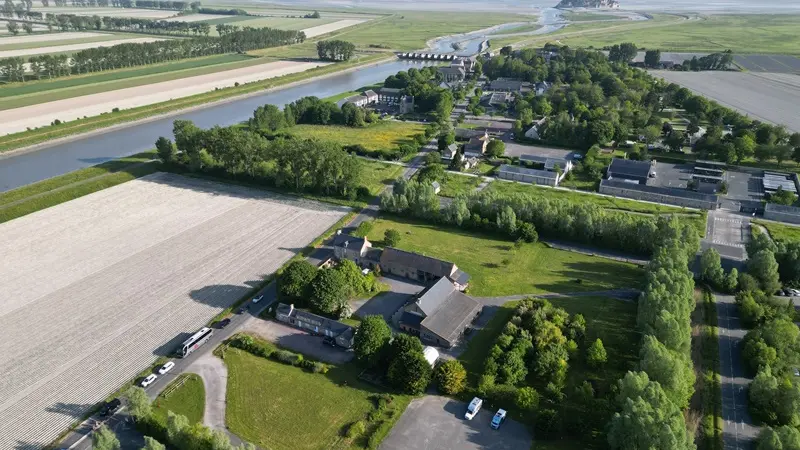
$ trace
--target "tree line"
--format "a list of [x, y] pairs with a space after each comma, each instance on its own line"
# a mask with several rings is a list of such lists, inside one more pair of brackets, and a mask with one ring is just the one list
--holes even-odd
[[355, 44], [341, 40], [324, 40], [322, 41], [318, 41], [316, 46], [318, 55], [321, 60], [334, 61], [348, 61], [353, 55], [355, 51]]
[[226, 9], [224, 8], [218, 8], [202, 7], [197, 10], [197, 12], [203, 14], [226, 15], [236, 16], [237, 15], [246, 16], [250, 14], [246, 10], [235, 8]]
[[608, 426], [608, 442], [611, 449], [668, 448], [678, 450], [695, 450], [693, 437], [688, 433], [682, 410], [686, 408], [693, 393], [695, 377], [690, 356], [691, 336], [691, 314], [694, 308], [694, 285], [693, 276], [688, 267], [699, 247], [697, 232], [689, 225], [680, 223], [679, 218], [673, 217], [660, 221], [659, 244], [648, 266], [646, 286], [638, 301], [637, 327], [643, 336], [637, 371], [628, 372], [618, 384], [616, 402], [619, 409]]
[[361, 160], [348, 154], [340, 146], [329, 142], [278, 137], [271, 140], [254, 131], [235, 126], [223, 127], [217, 126], [207, 130], [200, 129], [190, 121], [176, 120], [173, 127], [174, 142], [162, 136], [155, 142], [159, 157], [165, 162], [181, 169], [248, 181], [302, 193], [306, 192], [349, 199], [365, 198], [370, 195], [367, 188], [359, 184], [363, 167]]
[[[109, 47], [101, 47], [82, 50], [73, 54], [69, 63], [69, 72], [62, 70], [40, 72], [33, 74], [40, 78], [44, 76], [49, 78], [64, 75], [96, 72], [158, 63], [195, 57], [238, 52], [302, 42], [305, 38], [303, 32], [278, 30], [267, 28], [247, 28], [242, 30], [219, 37], [198, 37], [186, 39], [175, 39], [146, 43], [124, 43]], [[20, 57], [0, 59], [0, 69], [6, 81], [24, 81], [24, 59]], [[59, 63], [61, 69], [66, 68]]]
[[433, 114], [443, 123], [449, 120], [454, 104], [454, 98], [452, 90], [439, 87], [441, 76], [436, 66], [430, 66], [419, 69], [413, 67], [407, 71], [401, 71], [394, 75], [387, 77], [383, 86], [387, 88], [401, 89], [403, 93], [414, 97], [416, 112]]
[[150, 34], [165, 34], [187, 36], [208, 35], [211, 29], [209, 23], [157, 20], [142, 18], [98, 16], [85, 16], [70, 14], [53, 14], [47, 13], [45, 17], [46, 23], [50, 31], [57, 28], [63, 31], [101, 30], [135, 32], [140, 32]]

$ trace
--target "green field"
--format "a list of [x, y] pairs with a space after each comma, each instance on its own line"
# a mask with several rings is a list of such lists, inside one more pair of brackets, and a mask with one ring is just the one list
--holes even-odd
[[624, 20], [617, 16], [612, 15], [608, 14], [592, 13], [588, 12], [575, 12], [569, 11], [563, 14], [563, 16], [566, 20], [574, 22], [590, 21], [607, 20]]
[[513, 14], [447, 12], [446, 14], [422, 12], [410, 12], [403, 11], [388, 18], [361, 25], [357, 28], [349, 31], [346, 29], [337, 34], [337, 38], [352, 42], [360, 47], [379, 46], [386, 49], [403, 50], [412, 50], [424, 48], [427, 40], [446, 35], [469, 32], [504, 23], [520, 21], [521, 16]]
[[[168, 387], [153, 401], [152, 405], [154, 414], [161, 422], [166, 424], [167, 412], [171, 411], [176, 414], [185, 415], [189, 420], [190, 424], [201, 423], [203, 419], [205, 402], [205, 393], [204, 384], [200, 376], [193, 374], [184, 374], [175, 381]], [[183, 382], [180, 386], [176, 384]], [[165, 395], [168, 391], [169, 395]]]
[[643, 271], [634, 265], [562, 250], [553, 249], [541, 243], [524, 244], [517, 250], [513, 243], [490, 235], [471, 232], [462, 229], [446, 228], [405, 219], [385, 217], [377, 220], [368, 236], [371, 240], [380, 243], [387, 229], [396, 229], [402, 236], [398, 247], [453, 262], [460, 268], [472, 276], [469, 291], [472, 296], [501, 296], [518, 294], [561, 293], [594, 291], [618, 288], [635, 288], [641, 285], [643, 278]]
[[[296, 367], [285, 365], [231, 348], [225, 351], [224, 359], [229, 371], [227, 397], [226, 423], [231, 432], [260, 447], [275, 450], [316, 450], [351, 447], [344, 437], [347, 427], [355, 421], [362, 420], [375, 408], [370, 396], [378, 392], [372, 385], [366, 385], [356, 377], [360, 371], [354, 366], [332, 367], [327, 374], [313, 374]], [[394, 415], [386, 421], [389, 428], [398, 418], [410, 400], [408, 396], [394, 396]], [[355, 448], [365, 447], [356, 442]]]
[[384, 163], [376, 161], [366, 160], [362, 160], [363, 167], [361, 179], [361, 184], [367, 187], [372, 195], [378, 195], [387, 185], [391, 185], [402, 173], [406, 167], [396, 164]]
[[276, 17], [253, 17], [231, 16], [231, 19], [218, 19], [207, 22], [213, 23], [210, 34], [212, 36], [218, 36], [217, 31], [214, 25], [221, 23], [227, 23], [234, 26], [260, 28], [266, 27], [287, 30], [301, 30], [338, 21], [340, 19], [332, 18], [308, 19], [300, 18]]
[[413, 144], [413, 136], [424, 131], [424, 125], [417, 123], [398, 121], [381, 121], [361, 128], [327, 125], [297, 125], [288, 129], [287, 132], [297, 137], [308, 138], [315, 138], [321, 140], [334, 142], [343, 146], [359, 144], [372, 151], [387, 152], [392, 151], [402, 144]]
[[694, 20], [686, 20], [666, 26], [647, 28], [641, 28], [635, 24], [624, 27], [624, 33], [614, 30], [589, 36], [564, 37], [559, 39], [563, 44], [574, 47], [587, 46], [602, 47], [625, 42], [633, 42], [639, 47], [658, 48], [664, 51], [683, 52], [715, 52], [729, 49], [739, 53], [765, 53], [800, 54], [800, 15], [717, 15]]
[[0, 110], [10, 109], [108, 91], [156, 83], [268, 63], [269, 60], [238, 54], [226, 54], [178, 61], [133, 68], [44, 80], [37, 80], [10, 84], [0, 87]]
[[[606, 398], [613, 397], [613, 386], [627, 371], [635, 368], [638, 360], [638, 348], [640, 337], [636, 330], [636, 303], [603, 297], [575, 297], [548, 299], [555, 307], [563, 308], [570, 314], [582, 314], [586, 320], [586, 337], [577, 354], [570, 357], [567, 375], [566, 398], [561, 407], [588, 419], [581, 420], [584, 425], [580, 430], [564, 430], [562, 439], [546, 441], [537, 439], [533, 448], [560, 450], [606, 448], [603, 430], [615, 409]], [[468, 372], [470, 385], [474, 386], [483, 369], [483, 363], [496, 338], [513, 315], [517, 302], [509, 302], [503, 305], [487, 325], [470, 341], [466, 350], [459, 358], [463, 363]], [[601, 339], [609, 357], [607, 364], [599, 369], [594, 369], [585, 364], [585, 347], [597, 338]], [[594, 384], [597, 399], [593, 405], [580, 405], [572, 394], [578, 385], [589, 380]], [[512, 415], [520, 414], [511, 407]]]
[[440, 196], [447, 197], [455, 197], [460, 194], [467, 195], [475, 190], [481, 182], [483, 178], [456, 174], [447, 172], [445, 181], [440, 182], [441, 186]]
[[780, 241], [796, 241], [800, 240], [800, 227], [768, 221], [756, 220], [752, 220], [754, 224], [762, 225], [766, 228], [773, 240]]
[[0, 38], [0, 52], [12, 50], [18, 50], [39, 48], [54, 47], [65, 45], [69, 45], [99, 42], [147, 37], [142, 35], [129, 33], [121, 33], [104, 31], [101, 33], [96, 33], [97, 36], [67, 39], [59, 38], [59, 33], [51, 33], [52, 40], [32, 42], [15, 43], [5, 42]]

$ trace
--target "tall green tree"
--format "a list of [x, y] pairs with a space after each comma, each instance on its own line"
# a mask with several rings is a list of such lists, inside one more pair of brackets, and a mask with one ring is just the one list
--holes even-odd
[[360, 363], [367, 367], [375, 367], [382, 359], [392, 336], [391, 330], [382, 315], [369, 315], [364, 317], [359, 325], [354, 341], [354, 352], [357, 359]]
[[445, 394], [450, 395], [454, 395], [463, 391], [466, 386], [466, 371], [460, 361], [456, 360], [448, 360], [437, 365], [434, 371], [434, 378], [440, 391]]
[[317, 267], [305, 260], [297, 260], [289, 264], [278, 277], [278, 291], [280, 295], [288, 299], [304, 304], [309, 294], [309, 288], [310, 284], [315, 277], [318, 271]]
[[310, 291], [311, 295], [310, 302], [313, 309], [318, 312], [329, 316], [338, 313], [342, 308], [347, 299], [349, 288], [343, 275], [339, 271], [332, 269], [321, 269], [317, 273], [310, 286]]
[[106, 426], [103, 425], [92, 433], [92, 450], [121, 450], [121, 445], [115, 434]]
[[779, 281], [779, 268], [773, 252], [768, 250], [761, 250], [751, 257], [747, 262], [747, 272], [755, 278], [760, 284], [762, 289], [766, 292], [775, 292], [781, 285]]
[[148, 436], [144, 436], [145, 444], [140, 450], [166, 450], [165, 446], [153, 438]]
[[718, 252], [712, 248], [704, 250], [700, 259], [700, 278], [714, 286], [719, 288], [722, 284], [724, 276], [724, 272], [721, 265], [721, 258]]

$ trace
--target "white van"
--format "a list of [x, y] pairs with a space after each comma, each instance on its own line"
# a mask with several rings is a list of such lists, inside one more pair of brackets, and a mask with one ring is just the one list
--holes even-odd
[[481, 408], [482, 404], [482, 399], [476, 397], [472, 399], [472, 400], [468, 406], [465, 415], [465, 419], [472, 420], [477, 413], [478, 413]]

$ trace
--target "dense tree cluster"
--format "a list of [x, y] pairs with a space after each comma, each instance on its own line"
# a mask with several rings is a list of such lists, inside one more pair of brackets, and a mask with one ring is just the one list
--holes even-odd
[[[255, 446], [248, 443], [237, 446], [231, 444], [228, 436], [224, 431], [211, 429], [199, 423], [191, 424], [185, 416], [175, 414], [169, 410], [166, 422], [156, 417], [152, 409], [151, 402], [144, 390], [138, 387], [132, 387], [127, 394], [129, 411], [135, 421], [137, 429], [143, 434], [150, 437], [144, 449], [163, 449], [164, 445], [158, 443], [164, 443], [177, 450], [192, 450], [203, 449], [226, 450], [254, 450]], [[103, 447], [111, 449], [116, 447]]]
[[691, 226], [683, 224], [675, 217], [660, 221], [658, 245], [648, 266], [646, 285], [639, 299], [637, 325], [644, 337], [639, 356], [639, 373], [630, 372], [620, 381], [618, 403], [623, 410], [614, 416], [610, 425], [608, 439], [611, 449], [665, 448], [694, 450], [694, 444], [685, 427], [681, 410], [687, 407], [694, 390], [695, 375], [689, 353], [691, 342], [691, 314], [695, 306], [693, 274], [687, 268], [699, 248], [699, 238]]
[[693, 71], [710, 70], [727, 70], [733, 62], [733, 55], [731, 50], [726, 50], [725, 52], [715, 53], [700, 57], [694, 56], [689, 60], [685, 60], [682, 66], [676, 67], [677, 70], [689, 70]]
[[150, 34], [166, 34], [188, 36], [208, 35], [211, 29], [209, 23], [196, 22], [156, 20], [143, 18], [98, 16], [88, 16], [68, 14], [48, 14], [46, 16], [46, 23], [50, 29], [57, 28], [62, 31], [99, 30], [134, 32], [140, 32]]
[[[140, 8], [170, 10], [183, 11], [189, 9], [197, 10], [200, 6], [200, 2], [190, 2], [167, 0], [70, 0], [53, 0], [53, 5], [57, 7], [73, 6], [74, 7], [103, 7]], [[33, 4], [33, 0], [23, 0], [15, 6], [12, 0], [6, 0], [2, 12], [3, 15], [9, 17], [16, 13], [19, 18], [41, 18], [41, 13], [31, 11]], [[42, 7], [50, 7], [50, 0], [41, 0]]]
[[[384, 376], [391, 386], [403, 392], [410, 394], [420, 394], [424, 392], [431, 380], [433, 373], [433, 369], [424, 356], [422, 343], [417, 337], [405, 334], [397, 334], [392, 337], [390, 328], [381, 315], [367, 316], [360, 324], [356, 334], [354, 348], [355, 355], [360, 364], [379, 376]], [[454, 375], [445, 379], [452, 379], [454, 384], [448, 387], [458, 388], [458, 375]]]
[[756, 450], [789, 450], [800, 449], [800, 430], [792, 426], [782, 426], [777, 428], [765, 427], [759, 435], [755, 447]]
[[318, 269], [306, 261], [297, 261], [290, 264], [278, 277], [278, 289], [282, 299], [293, 303], [299, 307], [309, 307], [315, 312], [331, 317], [344, 318], [349, 317], [351, 313], [348, 300], [354, 297], [374, 292], [378, 289], [378, 282], [373, 274], [363, 275], [360, 268], [352, 261], [345, 259], [332, 268]]
[[348, 61], [353, 55], [355, 51], [355, 44], [341, 40], [321, 40], [323, 41], [318, 41], [316, 46], [318, 55], [321, 60], [334, 61]]
[[203, 14], [226, 15], [230, 15], [234, 16], [238, 15], [245, 16], [250, 14], [243, 9], [233, 8], [225, 9], [227, 8], [218, 8], [202, 7], [197, 10], [197, 12]]
[[[238, 52], [289, 44], [303, 41], [305, 37], [303, 32], [278, 30], [267, 28], [248, 28], [218, 37], [198, 37], [186, 39], [173, 39], [147, 43], [124, 43], [109, 47], [100, 47], [78, 51], [71, 56], [71, 62], [58, 60], [58, 70], [52, 70], [42, 63], [37, 67], [41, 70], [35, 73], [37, 77], [56, 77], [62, 75], [96, 72], [157, 63], [195, 57]], [[23, 81], [21, 77], [24, 73], [24, 59], [16, 57], [0, 60], [0, 72], [7, 81]]]
[[384, 82], [384, 87], [398, 89], [402, 89], [404, 93], [414, 97], [416, 111], [423, 113], [434, 113], [440, 120], [445, 121], [449, 120], [454, 104], [453, 92], [449, 89], [439, 87], [440, 74], [435, 66], [429, 66], [420, 69], [412, 68], [407, 71], [401, 71], [386, 78]]
[[[203, 172], [225, 177], [241, 179], [299, 192], [309, 192], [352, 199], [369, 195], [368, 189], [358, 184], [361, 178], [362, 162], [349, 154], [333, 143], [310, 140], [277, 138], [270, 141], [255, 132], [237, 127], [216, 127], [206, 130], [196, 127], [191, 121], [177, 120], [174, 124], [173, 131], [178, 152], [174, 158], [165, 162], [184, 167], [190, 171]], [[161, 147], [167, 147], [159, 137]], [[173, 152], [164, 152], [169, 156]]]

